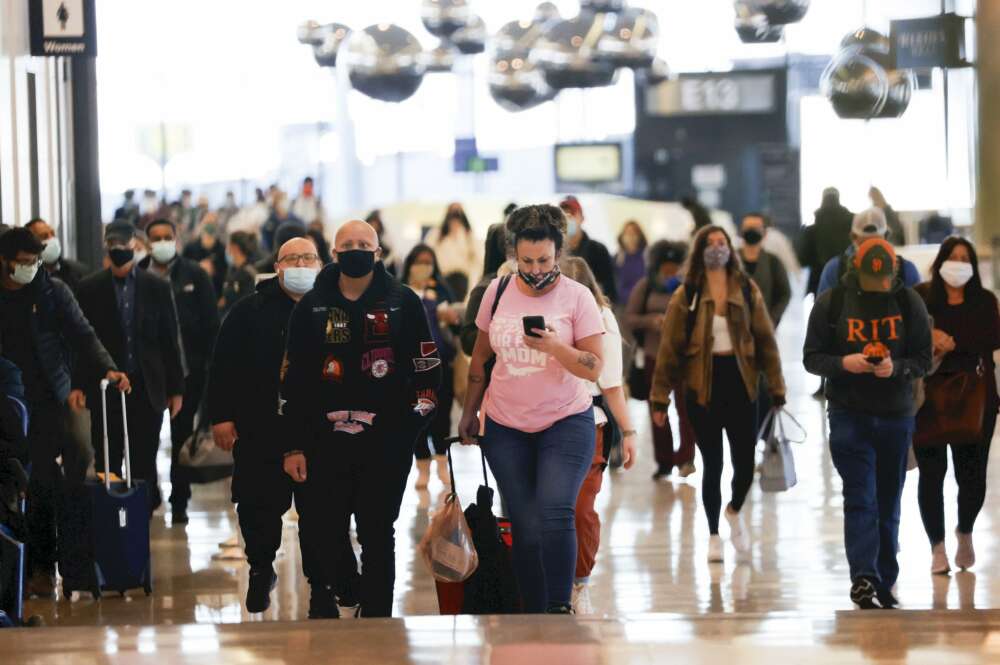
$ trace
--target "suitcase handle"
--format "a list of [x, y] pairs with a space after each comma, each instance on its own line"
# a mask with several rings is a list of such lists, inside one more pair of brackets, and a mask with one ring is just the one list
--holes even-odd
[[[455, 443], [459, 443], [464, 439], [461, 437], [450, 437], [443, 440], [443, 442], [447, 447], [447, 456], [449, 467], [449, 472], [451, 479], [451, 483], [452, 491], [455, 492], [455, 483], [451, 453], [451, 445]], [[483, 449], [479, 446], [481, 457], [485, 487], [489, 487], [487, 468], [487, 463]], [[481, 440], [481, 436], [476, 436], [475, 439], [478, 445]]]
[[[117, 382], [104, 378], [100, 383], [102, 406], [103, 438], [104, 466], [105, 478], [104, 477], [106, 491], [111, 492], [111, 480], [109, 466], [109, 440], [107, 414], [107, 389], [111, 386], [117, 386]], [[127, 489], [132, 490], [132, 478], [130, 458], [130, 448], [125, 393], [120, 391], [123, 423], [123, 441], [126, 483]]]

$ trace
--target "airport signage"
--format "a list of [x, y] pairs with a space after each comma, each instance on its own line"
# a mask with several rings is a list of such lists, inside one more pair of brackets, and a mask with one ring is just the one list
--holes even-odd
[[54, 57], [61, 56], [96, 56], [96, 31], [95, 0], [29, 0], [29, 19], [31, 55]]
[[680, 75], [678, 79], [665, 82], [650, 89], [647, 98], [647, 110], [650, 115], [671, 116], [681, 115], [700, 116], [747, 114], [767, 114], [776, 112], [776, 76], [772, 73], [746, 73]]

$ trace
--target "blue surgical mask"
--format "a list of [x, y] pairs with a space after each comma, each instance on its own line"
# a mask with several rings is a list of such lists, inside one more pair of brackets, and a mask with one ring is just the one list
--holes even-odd
[[300, 295], [307, 293], [312, 289], [319, 271], [317, 269], [301, 267], [293, 267], [283, 269], [283, 283], [286, 288], [293, 293]]

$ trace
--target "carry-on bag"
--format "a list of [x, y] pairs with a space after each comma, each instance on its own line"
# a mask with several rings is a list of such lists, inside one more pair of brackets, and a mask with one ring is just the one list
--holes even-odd
[[206, 410], [203, 404], [196, 418], [197, 422], [193, 432], [183, 443], [178, 455], [179, 476], [193, 484], [209, 483], [233, 476], [234, 460], [232, 452], [223, 450], [216, 445], [212, 433], [209, 418], [206, 417]]
[[[764, 492], [784, 492], [797, 485], [797, 477], [791, 443], [802, 443], [806, 439], [804, 430], [795, 418], [785, 409], [776, 407], [771, 410], [766, 418], [758, 435], [758, 439], [765, 442], [764, 456], [761, 464], [760, 485]], [[782, 415], [788, 417], [804, 433], [801, 440], [792, 441], [787, 435], [781, 420]]]
[[120, 393], [121, 398], [125, 475], [125, 482], [113, 482], [109, 461], [107, 390], [112, 384], [106, 379], [101, 381], [103, 432], [104, 472], [102, 480], [87, 480], [78, 497], [68, 497], [64, 522], [65, 528], [60, 537], [60, 567], [63, 578], [64, 595], [69, 598], [73, 591], [89, 591], [97, 599], [105, 591], [116, 591], [123, 595], [129, 589], [142, 588], [148, 596], [152, 591], [152, 574], [150, 552], [149, 508], [148, 489], [144, 481], [132, 478], [125, 393]]

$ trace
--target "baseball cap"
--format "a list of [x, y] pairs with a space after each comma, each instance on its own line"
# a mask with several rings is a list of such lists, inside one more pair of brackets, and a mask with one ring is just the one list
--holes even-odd
[[132, 223], [126, 220], [116, 220], [107, 225], [105, 229], [105, 242], [109, 242], [113, 240], [127, 243], [135, 237], [136, 228]]
[[567, 196], [560, 202], [559, 207], [565, 212], [574, 216], [579, 217], [583, 215], [582, 207], [577, 198], [573, 196]]
[[856, 236], [862, 238], [871, 238], [873, 237], [884, 238], [888, 230], [886, 218], [884, 212], [880, 209], [876, 207], [872, 207], [855, 215], [852, 224], [852, 233]]
[[874, 277], [889, 277], [894, 274], [896, 262], [896, 255], [892, 245], [882, 238], [873, 237], [864, 241], [858, 249], [854, 261], [855, 267], [861, 274]]

